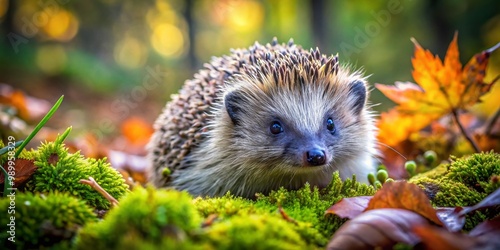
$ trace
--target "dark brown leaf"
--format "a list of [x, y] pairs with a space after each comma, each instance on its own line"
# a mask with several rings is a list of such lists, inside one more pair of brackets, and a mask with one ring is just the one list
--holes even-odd
[[385, 208], [383, 209], [378, 209], [365, 212], [353, 219], [347, 222], [338, 229], [333, 236], [327, 247], [328, 250], [339, 249], [373, 249], [377, 248], [386, 249], [391, 249], [397, 242], [405, 243], [409, 245], [413, 245], [421, 241], [416, 235], [412, 233], [411, 228], [417, 225], [429, 225], [428, 220], [417, 213], [402, 209]]
[[412, 231], [421, 238], [422, 241], [419, 245], [419, 249], [432, 250], [439, 250], [446, 249], [448, 250], [473, 249], [474, 244], [474, 240], [466, 235], [459, 233], [450, 232], [445, 229], [430, 225], [420, 225], [412, 228]]
[[397, 208], [409, 210], [419, 214], [438, 225], [443, 225], [437, 216], [436, 211], [432, 206], [428, 198], [425, 194], [424, 191], [414, 184], [403, 181], [399, 181], [395, 182], [386, 182], [383, 186], [374, 196], [370, 201], [366, 210], [366, 211], [375, 209], [386, 208]]
[[344, 198], [329, 208], [326, 212], [328, 214], [335, 214], [342, 218], [347, 218], [352, 219], [362, 213], [366, 208], [372, 196], [360, 196], [354, 197]]
[[[8, 160], [5, 164], [4, 162], [3, 168], [8, 172], [14, 172], [14, 178], [15, 178], [13, 187], [18, 187], [29, 179], [36, 170], [37, 168], [34, 164], [34, 160], [18, 159], [17, 158], [14, 162], [14, 171], [10, 171], [9, 169]], [[0, 170], [0, 184], [3, 184], [5, 180], [4, 174]]]

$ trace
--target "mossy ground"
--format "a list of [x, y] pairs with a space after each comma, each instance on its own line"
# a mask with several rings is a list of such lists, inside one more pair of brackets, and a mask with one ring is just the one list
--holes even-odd
[[[332, 234], [345, 221], [333, 215], [325, 215], [325, 210], [344, 197], [371, 195], [375, 192], [374, 188], [349, 179], [343, 182], [335, 172], [331, 184], [323, 189], [313, 188], [308, 185], [299, 190], [291, 191], [283, 189], [274, 191], [267, 195], [260, 195], [253, 201], [229, 194], [216, 198], [194, 198], [185, 192], [137, 187], [130, 193], [119, 173], [112, 169], [106, 161], [86, 158], [77, 153], [70, 154], [59, 139], [54, 142], [45, 143], [36, 150], [25, 152], [20, 156], [35, 160], [38, 169], [22, 193], [16, 194], [16, 248], [31, 247], [112, 249], [116, 248], [145, 249], [165, 248], [170, 249], [313, 249], [324, 248]], [[475, 204], [500, 186], [493, 176], [500, 176], [500, 155], [493, 153], [484, 153], [456, 160], [451, 164], [443, 165], [425, 174], [416, 176], [410, 180], [425, 189], [436, 206], [459, 206]], [[94, 177], [101, 186], [119, 200], [119, 207], [111, 208], [109, 202], [88, 186], [78, 183], [78, 179], [86, 179], [90, 176]], [[6, 243], [9, 218], [0, 217], [2, 225], [1, 240]], [[0, 212], [7, 215], [10, 203], [8, 197], [0, 198]], [[488, 214], [477, 214], [466, 226], [470, 227], [483, 220]], [[110, 208], [103, 220], [98, 220], [92, 211]], [[280, 213], [280, 208], [285, 214]]]
[[[491, 193], [500, 187], [500, 182], [498, 178], [500, 175], [500, 154], [492, 152], [476, 154], [458, 159], [453, 157], [453, 163], [447, 164], [442, 164], [432, 170], [422, 174], [416, 175], [408, 181], [414, 183], [424, 189], [434, 206], [441, 207], [470, 206], [474, 205], [478, 203]], [[467, 217], [466, 224], [464, 229], [469, 230], [487, 218], [491, 218], [498, 214], [495, 209], [492, 209], [481, 212], [476, 212]]]

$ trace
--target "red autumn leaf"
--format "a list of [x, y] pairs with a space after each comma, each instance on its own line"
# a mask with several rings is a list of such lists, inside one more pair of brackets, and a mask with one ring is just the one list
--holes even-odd
[[141, 118], [136, 117], [132, 117], [123, 122], [121, 126], [122, 133], [129, 142], [133, 144], [145, 145], [149, 140], [153, 132], [153, 128], [152, 128], [151, 124], [145, 121]]
[[395, 244], [400, 242], [412, 245], [417, 243], [421, 240], [411, 232], [411, 228], [417, 225], [429, 225], [428, 220], [416, 213], [402, 209], [385, 208], [383, 209], [377, 209], [368, 211], [345, 223], [336, 231], [326, 249], [332, 250], [337, 249], [391, 249]]
[[484, 79], [490, 54], [499, 47], [500, 43], [493, 47], [477, 54], [462, 68], [459, 58], [459, 53], [457, 41], [457, 33], [450, 44], [443, 63], [438, 56], [434, 56], [429, 50], [424, 50], [414, 38], [415, 51], [412, 63], [414, 69], [412, 73], [414, 79], [417, 84], [409, 82], [396, 82], [394, 86], [375, 84], [376, 88], [398, 105], [388, 113], [382, 113], [378, 124], [380, 129], [379, 134], [379, 141], [392, 146], [408, 138], [409, 134], [418, 131], [440, 117], [460, 109], [465, 109], [478, 102], [483, 95], [489, 92], [496, 80], [485, 84]]
[[[37, 168], [34, 164], [34, 160], [18, 159], [17, 158], [14, 162], [14, 171], [13, 169], [14, 175], [14, 183], [13, 187], [18, 187], [22, 184], [24, 183], [33, 175]], [[7, 172], [11, 172], [9, 169], [9, 161], [6, 161], [8, 162], [4, 163], [3, 167]], [[4, 183], [5, 179], [4, 175], [2, 171], [0, 171], [0, 184]]]
[[402, 141], [410, 137], [411, 134], [419, 131], [431, 123], [437, 116], [428, 115], [424, 114], [408, 114], [402, 113], [395, 109], [393, 109], [388, 112], [382, 112], [378, 121], [377, 126], [379, 129], [378, 140], [390, 146], [396, 146]]
[[436, 211], [432, 206], [428, 198], [422, 190], [417, 185], [403, 181], [399, 181], [395, 182], [386, 182], [379, 191], [377, 191], [369, 203], [366, 211], [375, 209], [386, 208], [398, 208], [412, 211], [424, 217], [438, 225], [443, 225], [437, 216]]
[[342, 218], [347, 218], [352, 219], [362, 213], [366, 208], [372, 196], [359, 196], [353, 197], [343, 198], [338, 202], [329, 208], [326, 212], [328, 214], [335, 214]]

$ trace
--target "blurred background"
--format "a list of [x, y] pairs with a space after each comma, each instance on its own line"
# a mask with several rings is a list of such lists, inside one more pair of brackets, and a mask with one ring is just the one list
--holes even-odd
[[[194, 0], [181, 1], [177, 0], [100, 0], [82, 1], [60, 0], [0, 0], [0, 92], [4, 102], [18, 103], [17, 111], [2, 110], [2, 137], [8, 130], [22, 138], [40, 118], [61, 95], [66, 95], [62, 106], [47, 126], [60, 134], [67, 126], [74, 126], [72, 136], [84, 136], [85, 140], [103, 144], [112, 141], [115, 149], [136, 145], [139, 153], [151, 131], [151, 125], [173, 93], [212, 57], [227, 54], [231, 48], [246, 48], [256, 41], [266, 43], [277, 37], [280, 42], [286, 42], [291, 38], [305, 48], [319, 47], [324, 54], [339, 54], [341, 60], [365, 69], [371, 83], [392, 84], [396, 81], [411, 81], [413, 45], [409, 38], [414, 37], [422, 46], [443, 57], [456, 31], [459, 35], [458, 41], [462, 63], [466, 63], [474, 54], [490, 47], [500, 41], [500, 0], [422, 0], [418, 1], [404, 0], [372, 1], [350, 0], [324, 1]], [[487, 117], [499, 106], [499, 83], [488, 97], [488, 106], [475, 109]], [[487, 76], [488, 81], [500, 74], [500, 52], [495, 52], [491, 59]], [[376, 90], [372, 90], [372, 103], [383, 103], [375, 108], [379, 111], [385, 111], [393, 104]], [[12, 111], [22, 115], [19, 123], [13, 123]], [[50, 132], [46, 132], [41, 137], [50, 139]]]

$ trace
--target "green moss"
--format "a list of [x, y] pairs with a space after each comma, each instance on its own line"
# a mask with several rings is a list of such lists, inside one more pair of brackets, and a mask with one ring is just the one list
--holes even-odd
[[[91, 247], [97, 249], [122, 248], [120, 247], [147, 249], [167, 248], [176, 249], [312, 249], [324, 247], [333, 233], [344, 221], [332, 215], [325, 216], [326, 209], [345, 196], [368, 195], [375, 193], [371, 186], [358, 183], [354, 180], [342, 181], [336, 172], [331, 184], [325, 189], [312, 188], [308, 185], [299, 190], [289, 191], [282, 189], [272, 192], [268, 196], [260, 195], [257, 200], [250, 200], [228, 194], [217, 198], [193, 198], [186, 193], [173, 190], [161, 190], [137, 188], [122, 199], [118, 207], [111, 209], [103, 221], [88, 224], [81, 230], [76, 242], [79, 249]], [[201, 226], [202, 219], [211, 215], [217, 215], [217, 219], [205, 227]], [[279, 211], [280, 206], [291, 220], [287, 220]]]
[[[65, 193], [49, 193], [45, 195], [26, 193], [18, 193], [13, 196], [0, 198], [0, 227], [0, 242], [4, 242], [10, 248], [24, 249], [28, 248], [55, 247], [60, 247], [65, 248], [69, 246], [79, 227], [90, 221], [96, 221], [96, 217], [93, 213], [91, 208], [87, 206], [84, 202]], [[15, 223], [15, 235], [15, 244], [7, 239], [13, 236], [8, 232], [12, 229], [9, 224]], [[11, 216], [15, 216], [15, 220], [11, 220]]]
[[251, 215], [263, 215], [283, 220], [282, 216], [278, 212], [278, 207], [282, 207], [285, 213], [290, 217], [298, 222], [297, 224], [289, 223], [288, 227], [294, 229], [302, 238], [307, 244], [318, 246], [325, 246], [333, 232], [343, 224], [346, 220], [337, 217], [333, 215], [325, 215], [325, 211], [335, 203], [344, 197], [360, 196], [365, 195], [372, 195], [375, 191], [372, 187], [349, 179], [343, 182], [336, 172], [329, 186], [323, 189], [311, 188], [307, 183], [302, 189], [289, 191], [282, 188], [276, 191], [271, 192], [268, 196], [261, 195], [254, 201], [232, 196], [228, 194], [223, 197], [217, 198], [199, 198], [195, 199], [195, 205], [203, 216], [207, 216], [211, 214], [215, 214], [225, 219], [233, 217], [247, 217]]
[[[443, 164], [428, 172], [414, 176], [409, 181], [418, 185], [424, 190], [431, 200], [433, 205], [441, 207], [470, 206], [478, 203], [500, 186], [498, 182], [492, 177], [500, 175], [500, 154], [492, 152], [488, 153], [474, 154], [468, 157], [464, 157], [459, 159], [453, 158], [452, 164]], [[491, 214], [477, 212], [468, 217], [464, 229], [469, 230], [479, 223], [498, 214], [492, 211]]]
[[110, 203], [104, 197], [87, 185], [79, 183], [79, 180], [93, 177], [102, 188], [115, 198], [119, 199], [128, 192], [128, 187], [119, 172], [112, 168], [106, 159], [95, 159], [83, 157], [79, 152], [72, 154], [65, 148], [60, 137], [53, 142], [44, 142], [38, 149], [35, 164], [38, 168], [34, 175], [32, 180], [27, 184], [27, 190], [35, 192], [48, 192], [54, 190], [62, 192], [67, 192], [86, 201], [90, 205], [100, 209], [109, 209]]
[[291, 227], [291, 223], [279, 218], [271, 216], [251, 214], [246, 216], [239, 215], [215, 224], [210, 227], [204, 237], [215, 249], [304, 249], [308, 246], [298, 233]]
[[82, 230], [77, 239], [77, 249], [84, 249], [92, 248], [97, 249], [119, 249], [123, 247], [135, 249], [131, 245], [140, 248], [157, 248], [161, 246], [166, 248], [177, 249], [182, 248], [189, 249], [196, 245], [186, 241], [188, 233], [200, 227], [201, 222], [201, 218], [193, 205], [191, 196], [186, 193], [173, 190], [155, 190], [151, 188], [146, 189], [138, 187], [136, 189], [121, 200], [119, 206], [110, 210], [103, 221], [95, 223], [87, 224]]

